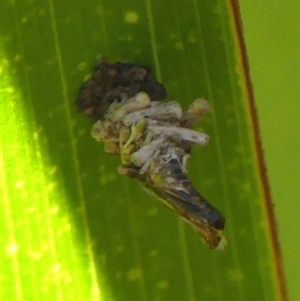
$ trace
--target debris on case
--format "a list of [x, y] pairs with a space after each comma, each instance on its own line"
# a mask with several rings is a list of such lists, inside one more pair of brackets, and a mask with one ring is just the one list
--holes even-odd
[[79, 110], [84, 112], [95, 120], [101, 119], [103, 117], [111, 103], [116, 102], [120, 103], [142, 91], [148, 94], [151, 99], [162, 100], [166, 97], [166, 91], [163, 85], [160, 84], [152, 77], [150, 68], [145, 66], [140, 66], [129, 63], [124, 63], [118, 62], [114, 64], [110, 64], [105, 61], [99, 61], [90, 79], [85, 82], [81, 88], [80, 95], [77, 101], [77, 103]]
[[139, 180], [148, 191], [158, 197], [163, 203], [191, 225], [197, 231], [208, 246], [214, 249], [223, 249], [226, 243], [223, 233], [225, 222], [223, 215], [206, 200], [192, 185], [187, 176], [187, 162], [189, 158], [192, 144], [204, 145], [208, 143], [209, 138], [207, 134], [195, 131], [191, 128], [209, 111], [209, 103], [203, 99], [196, 99], [185, 111], [177, 101], [164, 101], [167, 93], [165, 87], [154, 79], [150, 67], [118, 62], [113, 65], [105, 61], [100, 61], [91, 77], [83, 84], [77, 102], [79, 110], [85, 113], [93, 119], [94, 123], [90, 134], [98, 141], [104, 143], [106, 153], [120, 155], [122, 164], [118, 169], [119, 173]]

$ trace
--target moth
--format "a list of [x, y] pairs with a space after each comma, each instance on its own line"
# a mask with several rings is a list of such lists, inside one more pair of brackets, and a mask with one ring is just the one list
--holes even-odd
[[119, 173], [138, 180], [150, 193], [154, 195], [179, 216], [195, 228], [210, 249], [223, 249], [227, 242], [223, 234], [225, 223], [225, 217], [203, 197], [193, 186], [187, 175], [187, 163], [190, 156], [192, 144], [204, 145], [208, 143], [209, 137], [205, 133], [197, 132], [191, 128], [209, 111], [209, 103], [203, 99], [196, 99], [185, 111], [177, 101], [164, 101], [166, 94], [165, 88], [153, 78], [149, 67], [119, 62], [111, 64], [101, 60], [97, 65], [92, 77], [83, 84], [77, 103], [80, 110], [84, 112], [94, 120], [91, 132], [92, 137], [98, 141], [104, 143], [106, 153], [119, 155], [122, 163], [118, 169]]

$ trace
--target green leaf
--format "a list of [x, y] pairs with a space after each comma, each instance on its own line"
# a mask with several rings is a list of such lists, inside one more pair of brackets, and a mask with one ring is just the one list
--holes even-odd
[[[150, 1], [54, 1], [44, 2], [3, 0], [0, 4], [1, 17], [0, 64], [0, 111], [1, 239], [0, 300], [137, 300], [141, 301], [194, 300], [281, 300], [282, 288], [277, 273], [279, 264], [275, 257], [277, 253], [270, 214], [267, 210], [266, 189], [261, 173], [251, 108], [232, 10], [227, 2], [198, 0]], [[212, 137], [208, 146], [194, 149], [190, 167], [190, 177], [195, 185], [226, 217], [226, 233], [229, 243], [223, 253], [209, 250], [192, 229], [140, 189], [137, 182], [117, 174], [118, 157], [109, 157], [103, 150], [103, 145], [95, 142], [90, 136], [91, 122], [76, 110], [74, 102], [81, 84], [91, 71], [97, 59], [103, 57], [111, 61], [122, 60], [153, 66], [158, 79], [167, 86], [170, 99], [176, 99], [186, 106], [197, 97], [206, 97], [214, 108], [199, 126]]]

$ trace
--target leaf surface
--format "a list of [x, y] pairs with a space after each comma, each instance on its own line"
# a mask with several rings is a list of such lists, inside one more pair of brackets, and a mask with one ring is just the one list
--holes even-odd
[[[114, 300], [119, 301], [220, 300], [280, 300], [272, 240], [259, 168], [253, 127], [238, 43], [231, 8], [225, 1], [184, 0], [166, 1], [151, 0], [103, 1], [9, 1], [5, 0], [0, 3], [1, 18], [0, 63], [1, 72], [0, 93], [0, 136], [1, 214], [1, 264], [0, 300]], [[169, 94], [168, 99], [176, 99], [186, 107], [194, 98], [205, 97], [213, 108], [198, 126], [211, 136], [209, 146], [194, 148], [190, 165], [190, 177], [195, 185], [207, 199], [225, 215], [228, 246], [223, 252], [210, 251], [193, 230], [140, 188], [137, 182], [117, 174], [118, 157], [111, 157], [104, 153], [102, 144], [96, 143], [90, 136], [91, 122], [76, 110], [74, 102], [81, 84], [88, 76], [99, 58], [128, 61], [152, 66], [158, 79], [166, 85]]]

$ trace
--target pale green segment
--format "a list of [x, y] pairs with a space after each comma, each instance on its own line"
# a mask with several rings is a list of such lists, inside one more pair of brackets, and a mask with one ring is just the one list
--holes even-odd
[[76, 225], [67, 202], [68, 194], [62, 184], [59, 166], [51, 164], [47, 151], [41, 147], [47, 143], [43, 127], [37, 127], [32, 120], [32, 114], [25, 110], [24, 101], [17, 85], [8, 77], [11, 64], [1, 52], [0, 57], [0, 109], [1, 113], [0, 124], [0, 223], [1, 227], [0, 248], [0, 299], [21, 301], [34, 300], [77, 300], [98, 301], [102, 300], [95, 273], [93, 258], [89, 256], [88, 246], [80, 247], [80, 242], [78, 228], [84, 226], [83, 221]]
[[261, 134], [273, 201], [278, 223], [279, 236], [280, 240], [290, 296], [290, 300], [299, 300], [300, 292], [299, 280], [300, 276], [299, 251], [300, 205], [299, 199], [300, 191], [299, 181], [300, 177], [300, 162], [299, 157], [300, 141], [299, 137], [300, 127], [299, 123], [300, 109], [299, 97], [300, 93], [300, 62], [299, 58], [300, 48], [299, 30], [300, 26], [300, 2], [292, 0], [264, 1], [255, 0], [239, 0], [240, 4], [246, 45], [248, 50], [250, 69], [260, 124]]
[[[128, 0], [119, 2], [108, 0], [77, 1], [71, 0], [42, 2], [22, 0], [2, 0], [0, 4], [0, 33], [4, 44], [7, 63], [2, 61], [2, 75], [9, 74], [6, 84], [2, 81], [1, 118], [1, 188], [3, 207], [1, 213], [2, 241], [1, 282], [0, 299], [21, 300], [96, 300], [139, 301], [201, 300], [278, 301], [277, 283], [261, 188], [257, 172], [247, 101], [243, 95], [244, 88], [233, 37], [233, 29], [227, 1], [217, 0]], [[168, 90], [170, 100], [176, 99], [186, 108], [196, 98], [203, 97], [208, 100], [212, 108], [197, 128], [210, 135], [210, 143], [203, 148], [195, 147], [189, 168], [193, 184], [226, 218], [225, 236], [229, 238], [225, 252], [214, 252], [205, 247], [196, 233], [171, 212], [146, 195], [134, 181], [118, 175], [116, 170], [121, 159], [104, 154], [102, 144], [96, 142], [89, 134], [93, 123], [75, 111], [74, 101], [80, 84], [89, 74], [98, 57], [104, 57], [113, 61], [117, 59], [151, 65]]]

